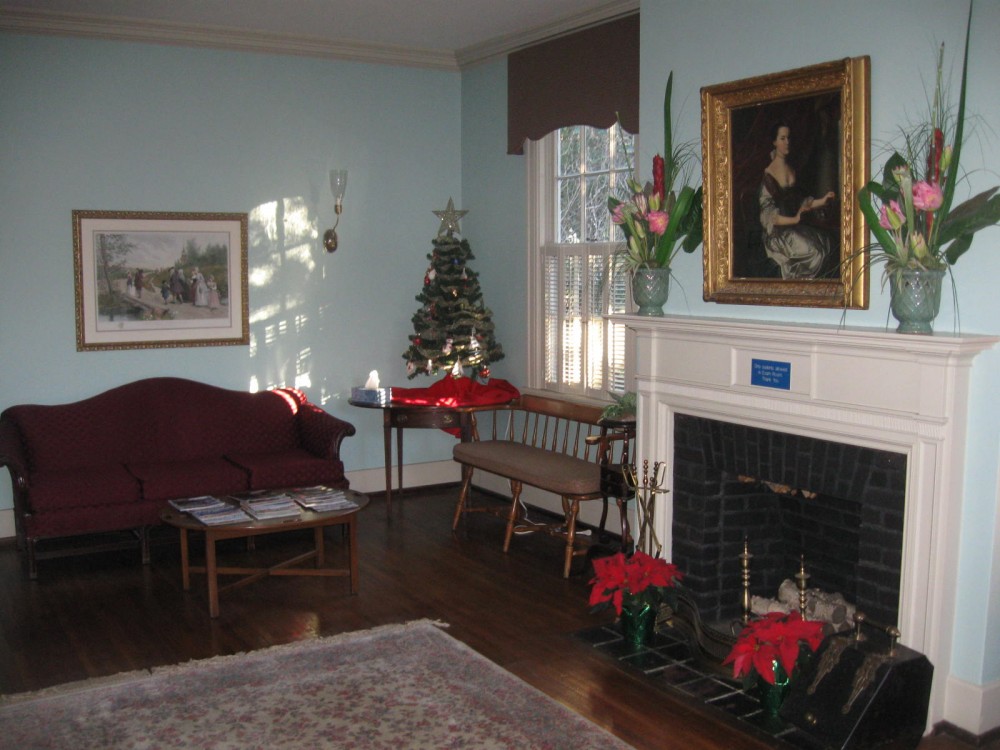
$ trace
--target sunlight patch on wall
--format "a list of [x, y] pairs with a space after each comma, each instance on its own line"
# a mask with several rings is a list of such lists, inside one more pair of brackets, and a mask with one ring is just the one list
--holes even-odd
[[250, 317], [251, 330], [250, 355], [257, 360], [250, 388], [257, 390], [292, 385], [299, 389], [324, 388], [322, 383], [313, 384], [313, 351], [307, 344], [309, 334], [322, 316], [322, 311], [311, 308], [310, 289], [316, 289], [317, 256], [322, 257], [314, 210], [310, 211], [310, 204], [303, 197], [288, 197], [260, 204], [249, 213], [250, 266], [247, 278], [252, 289]]

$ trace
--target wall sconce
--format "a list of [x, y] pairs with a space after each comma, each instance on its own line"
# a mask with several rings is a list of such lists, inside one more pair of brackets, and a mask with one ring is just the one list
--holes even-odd
[[338, 241], [336, 230], [342, 210], [343, 197], [346, 189], [347, 175], [347, 170], [330, 170], [330, 185], [332, 193], [335, 199], [335, 210], [337, 217], [334, 227], [329, 229], [324, 233], [323, 240], [327, 252], [332, 253], [338, 249]]

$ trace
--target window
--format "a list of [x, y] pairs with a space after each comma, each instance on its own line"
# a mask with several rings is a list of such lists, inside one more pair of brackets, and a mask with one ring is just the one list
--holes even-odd
[[528, 144], [529, 246], [529, 288], [533, 299], [529, 309], [529, 381], [532, 387], [606, 399], [608, 391], [623, 391], [630, 387], [630, 344], [625, 326], [603, 320], [607, 313], [625, 313], [628, 305], [628, 284], [624, 273], [613, 273], [612, 257], [621, 233], [611, 221], [607, 206], [608, 195], [627, 195], [628, 155], [634, 153], [634, 137], [614, 126], [607, 130], [585, 126], [566, 127]]

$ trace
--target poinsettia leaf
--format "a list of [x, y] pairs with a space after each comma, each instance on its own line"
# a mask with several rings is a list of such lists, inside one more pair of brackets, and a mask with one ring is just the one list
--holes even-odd
[[773, 665], [774, 661], [774, 651], [773, 647], [759, 649], [753, 656], [753, 664], [754, 668], [763, 679], [770, 684], [775, 684], [775, 677]]

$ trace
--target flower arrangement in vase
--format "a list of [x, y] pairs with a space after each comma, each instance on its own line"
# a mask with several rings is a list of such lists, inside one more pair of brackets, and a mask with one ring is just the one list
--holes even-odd
[[[639, 314], [662, 315], [662, 305], [666, 302], [672, 260], [681, 249], [690, 254], [702, 243], [702, 187], [685, 184], [692, 176], [698, 158], [694, 143], [673, 144], [671, 118], [671, 104], [673, 73], [668, 76], [664, 100], [664, 155], [655, 154], [652, 165], [652, 182], [643, 184], [636, 180], [630, 160], [628, 184], [630, 195], [624, 200], [609, 195], [608, 206], [612, 221], [621, 228], [625, 241], [624, 249], [615, 258], [632, 276], [633, 297], [639, 306]], [[642, 286], [648, 287], [647, 293], [643, 293]]]
[[748, 623], [738, 636], [735, 644], [722, 664], [733, 664], [733, 678], [743, 678], [748, 682], [757, 677], [760, 683], [762, 705], [768, 713], [775, 715], [787, 692], [791, 679], [806, 648], [814, 653], [824, 638], [822, 622], [803, 620], [798, 611], [787, 614], [778, 612], [769, 613]]
[[[902, 153], [895, 149], [884, 165], [881, 182], [872, 180], [858, 192], [858, 203], [876, 240], [868, 249], [869, 263], [883, 264], [883, 286], [888, 282], [893, 300], [893, 313], [900, 321], [899, 332], [929, 333], [940, 301], [940, 281], [969, 248], [976, 231], [1000, 223], [1000, 196], [996, 195], [997, 187], [990, 188], [957, 205], [953, 205], [956, 186], [962, 176], [959, 169], [965, 127], [966, 85], [972, 5], [970, 0], [958, 106], [953, 118], [946, 104], [942, 82], [944, 44], [938, 52], [936, 84], [928, 120], [903, 133]], [[912, 322], [904, 318], [909, 311], [918, 315]], [[917, 296], [908, 301], [903, 295], [911, 292]]]
[[593, 561], [595, 576], [591, 581], [592, 587], [589, 604], [596, 611], [610, 605], [614, 607], [621, 620], [624, 638], [638, 644], [645, 642], [652, 634], [659, 605], [669, 597], [669, 591], [684, 577], [677, 566], [660, 558], [653, 557], [641, 551], [635, 551], [630, 557], [621, 552], [607, 557], [597, 558]]

